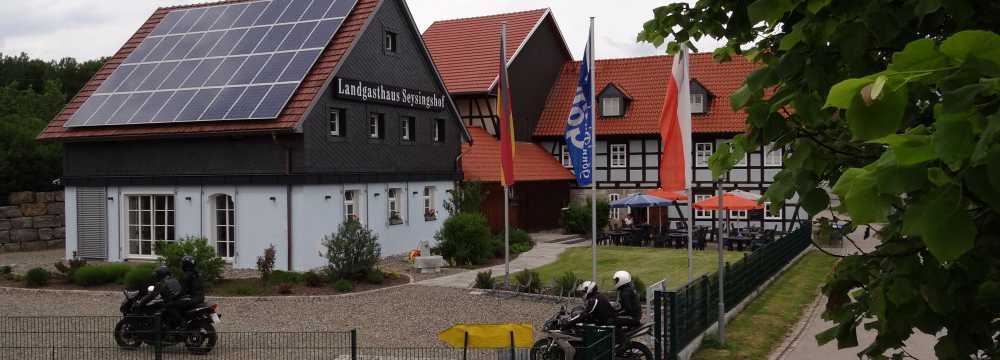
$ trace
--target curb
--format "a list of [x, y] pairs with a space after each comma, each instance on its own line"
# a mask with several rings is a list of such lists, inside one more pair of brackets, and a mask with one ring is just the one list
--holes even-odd
[[796, 348], [809, 325], [816, 317], [823, 302], [824, 295], [820, 293], [800, 319], [795, 328], [790, 336], [786, 336], [782, 344], [769, 355], [769, 359], [774, 360], [779, 360], [784, 359], [789, 352]]

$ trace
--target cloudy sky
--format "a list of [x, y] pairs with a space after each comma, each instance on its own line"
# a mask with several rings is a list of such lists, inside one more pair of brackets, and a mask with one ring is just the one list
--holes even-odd
[[[148, 17], [157, 7], [202, 2], [189, 0], [43, 0], [21, 1], [5, 0], [0, 3], [0, 52], [8, 54], [25, 52], [32, 56], [47, 59], [69, 57], [88, 59], [112, 55]], [[548, 7], [552, 9], [571, 50], [578, 59], [586, 39], [588, 17], [597, 16], [596, 37], [598, 58], [612, 58], [638, 56], [662, 53], [663, 49], [657, 49], [648, 44], [635, 43], [635, 37], [643, 22], [651, 18], [653, 8], [674, 1], [694, 1], [690, 0], [631, 0], [627, 1], [559, 0], [537, 1], [523, 0], [407, 0], [421, 32], [436, 20], [475, 16]], [[705, 40], [697, 44], [702, 52], [717, 46], [715, 41]]]

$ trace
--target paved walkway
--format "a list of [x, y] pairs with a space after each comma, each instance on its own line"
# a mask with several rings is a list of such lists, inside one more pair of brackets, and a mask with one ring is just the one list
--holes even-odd
[[[587, 241], [569, 244], [576, 237], [552, 233], [531, 234], [537, 244], [529, 251], [521, 254], [510, 262], [510, 272], [512, 273], [526, 269], [534, 268], [548, 264], [557, 260], [559, 255], [568, 248], [572, 247], [589, 245]], [[456, 288], [469, 288], [474, 284], [476, 276], [480, 271], [492, 270], [494, 276], [503, 274], [505, 270], [504, 264], [500, 264], [489, 268], [465, 271], [457, 274], [420, 281], [415, 283], [419, 285], [451, 287]]]

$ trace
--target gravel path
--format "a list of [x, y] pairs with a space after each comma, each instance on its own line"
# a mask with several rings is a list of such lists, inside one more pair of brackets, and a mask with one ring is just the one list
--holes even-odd
[[[354, 295], [319, 298], [270, 298], [265, 300], [232, 298], [210, 300], [219, 304], [219, 310], [224, 316], [219, 331], [340, 331], [357, 327], [361, 346], [443, 346], [436, 334], [458, 323], [497, 323], [501, 322], [532, 323], [537, 330], [561, 305], [518, 298], [502, 300], [488, 295], [475, 295], [468, 290], [427, 286], [405, 285], [399, 287]], [[0, 290], [0, 314], [15, 314], [25, 316], [37, 316], [117, 315], [121, 294], [33, 292], [28, 290]]]

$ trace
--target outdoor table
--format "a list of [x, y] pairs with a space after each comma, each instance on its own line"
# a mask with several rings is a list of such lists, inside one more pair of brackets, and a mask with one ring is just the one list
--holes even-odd
[[624, 239], [628, 236], [629, 232], [620, 230], [616, 231], [611, 231], [607, 233], [608, 237], [608, 241], [609, 241], [611, 245], [619, 245], [623, 243]]
[[731, 236], [726, 236], [726, 248], [732, 250], [735, 244], [736, 251], [744, 251], [745, 248], [748, 248], [750, 243], [753, 238], [749, 236], [739, 235]]
[[674, 248], [681, 248], [686, 247], [686, 243], [688, 236], [687, 232], [675, 232], [670, 232], [669, 237]]

